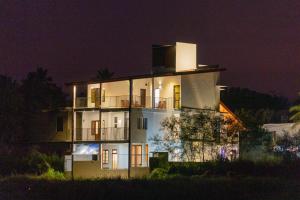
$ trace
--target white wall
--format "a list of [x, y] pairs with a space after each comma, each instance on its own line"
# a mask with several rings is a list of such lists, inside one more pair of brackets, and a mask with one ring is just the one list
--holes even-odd
[[218, 83], [219, 77], [219, 72], [213, 72], [209, 73], [204, 73], [184, 75], [181, 78], [181, 103], [182, 107], [200, 108], [201, 109], [206, 108], [215, 109], [219, 106], [220, 100], [220, 93], [219, 88], [215, 85]]
[[183, 71], [188, 71], [195, 70], [197, 67], [197, 45], [195, 44], [188, 43], [176, 42], [176, 72]]
[[112, 151], [113, 149], [117, 149], [118, 155], [118, 169], [128, 169], [128, 144], [126, 143], [122, 144], [102, 144], [102, 153], [103, 151], [103, 150], [108, 149], [109, 151], [109, 163], [107, 164], [103, 164], [103, 168], [107, 168], [111, 169], [112, 167]]

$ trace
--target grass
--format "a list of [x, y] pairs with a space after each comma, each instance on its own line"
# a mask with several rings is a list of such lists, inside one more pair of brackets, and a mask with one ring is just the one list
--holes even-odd
[[188, 199], [208, 199], [212, 200], [217, 199], [228, 199], [232, 200], [237, 199], [245, 200], [268, 199], [276, 200], [287, 199], [300, 199], [300, 185], [297, 180], [292, 179], [253, 177], [234, 178], [226, 177], [214, 177], [206, 178], [194, 176], [192, 177], [178, 177], [154, 180], [147, 179], [125, 180], [118, 179], [94, 180], [49, 180], [41, 178], [38, 179], [25, 176], [15, 176], [17, 177], [4, 178], [0, 180], [0, 199], [34, 199], [41, 199], [46, 200], [50, 199], [61, 200], [72, 199], [76, 200], [83, 199], [91, 199], [95, 200], [100, 199]]

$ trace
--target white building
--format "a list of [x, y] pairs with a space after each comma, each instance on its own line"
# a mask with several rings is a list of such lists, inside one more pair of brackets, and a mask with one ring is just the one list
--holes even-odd
[[103, 177], [118, 176], [122, 177], [135, 176], [140, 176], [148, 172], [149, 158], [154, 150], [150, 140], [155, 134], [162, 134], [160, 122], [166, 117], [180, 113], [182, 108], [209, 109], [219, 111], [220, 99], [220, 91], [219, 82], [220, 72], [225, 70], [217, 66], [197, 65], [197, 44], [177, 43], [173, 45], [153, 45], [153, 70], [151, 74], [99, 81], [100, 80], [68, 83], [73, 89], [73, 134], [72, 138], [73, 148], [72, 156], [67, 157], [66, 164], [66, 171], [72, 171], [74, 177]]

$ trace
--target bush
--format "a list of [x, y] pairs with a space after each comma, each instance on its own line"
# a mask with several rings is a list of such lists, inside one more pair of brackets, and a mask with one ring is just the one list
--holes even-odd
[[48, 171], [49, 168], [53, 168], [56, 171], [64, 172], [64, 161], [63, 157], [60, 157], [55, 154], [53, 155], [48, 155], [41, 153], [35, 149], [25, 150], [18, 150], [14, 150], [6, 151], [0, 151], [0, 176], [7, 176], [17, 174], [29, 174], [40, 175]]
[[155, 169], [150, 173], [149, 178], [154, 179], [163, 179], [167, 178], [168, 174], [167, 175], [167, 170], [162, 168], [157, 168]]
[[52, 168], [48, 168], [48, 170], [40, 176], [42, 177], [40, 178], [44, 178], [50, 180], [65, 180], [65, 178], [64, 173], [57, 171]]
[[24, 158], [24, 167], [26, 167], [26, 171], [27, 173], [36, 174], [40, 175], [41, 174], [47, 171], [50, 166], [48, 162], [46, 160], [46, 155], [41, 153], [36, 150], [32, 150], [27, 157]]

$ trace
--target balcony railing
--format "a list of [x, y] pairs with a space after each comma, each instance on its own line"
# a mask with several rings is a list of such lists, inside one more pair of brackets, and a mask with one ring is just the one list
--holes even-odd
[[[121, 96], [106, 96], [104, 99], [102, 96], [102, 99], [98, 98], [94, 99], [85, 97], [77, 97], [76, 100], [76, 108], [128, 108], [129, 106], [129, 96], [125, 95]], [[180, 100], [176, 104], [173, 97], [163, 98], [165, 97], [155, 97], [154, 100], [154, 108], [157, 109], [179, 109], [180, 107]], [[135, 95], [133, 95], [132, 100], [132, 107], [135, 108], [152, 108], [152, 97], [150, 96], [143, 97]], [[174, 105], [175, 102], [175, 107]]]
[[125, 95], [121, 96], [106, 96], [101, 98], [81, 97], [77, 97], [76, 100], [76, 108], [100, 108], [98, 107], [105, 108], [128, 108], [129, 106], [129, 96]]
[[98, 129], [84, 128], [76, 128], [75, 131], [75, 136], [74, 140], [77, 141], [123, 141], [128, 140], [128, 135], [129, 129], [125, 127], [120, 127], [116, 128], [112, 127], [109, 127], [105, 128]]
[[152, 101], [151, 96], [143, 96], [145, 97], [141, 96], [133, 95], [132, 102], [132, 107], [137, 108], [151, 108], [152, 106]]
[[154, 104], [155, 108], [158, 109], [178, 109], [180, 108], [180, 104], [179, 102], [179, 106], [175, 107], [174, 106], [174, 98], [172, 97], [167, 98], [159, 97], [160, 98], [155, 97], [154, 100], [155, 103]]

